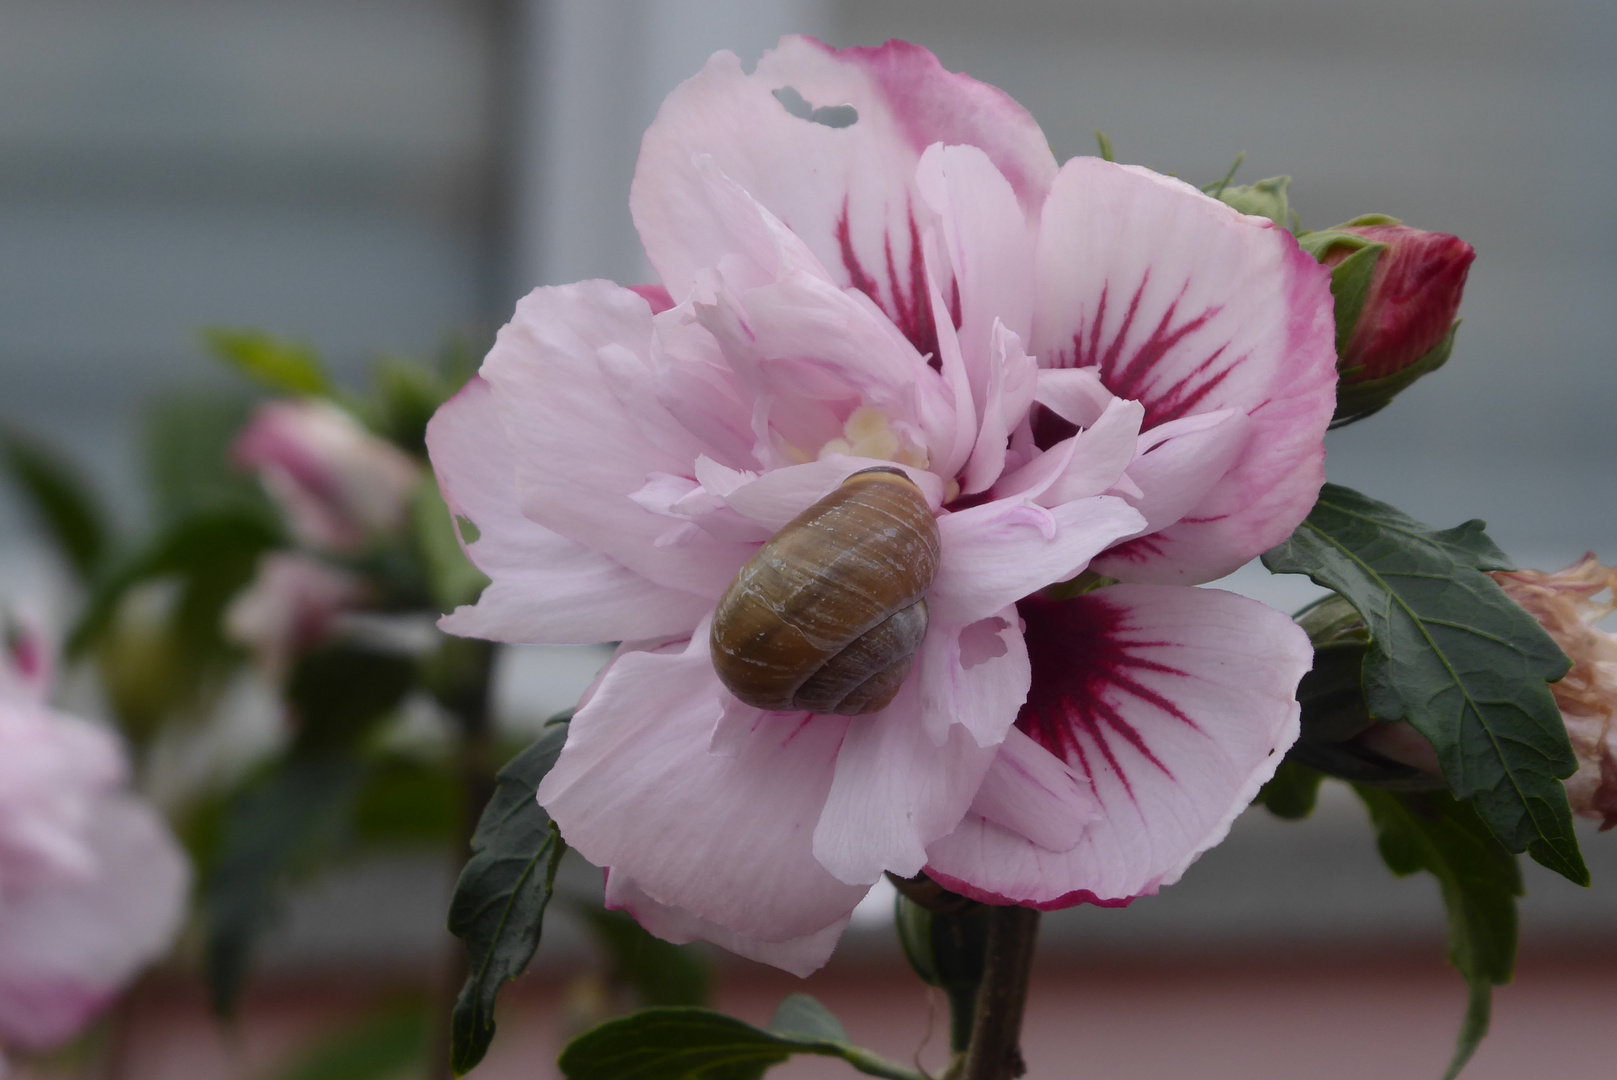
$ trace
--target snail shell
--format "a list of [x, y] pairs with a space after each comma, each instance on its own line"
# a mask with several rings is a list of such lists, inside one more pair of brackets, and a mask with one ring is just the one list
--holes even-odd
[[877, 468], [857, 472], [779, 531], [743, 567], [718, 604], [712, 626], [711, 653], [719, 680], [741, 701], [761, 709], [854, 715], [877, 711], [891, 702], [909, 670], [927, 627], [926, 593], [935, 575], [940, 551], [939, 534], [933, 515], [919, 489], [898, 469]]

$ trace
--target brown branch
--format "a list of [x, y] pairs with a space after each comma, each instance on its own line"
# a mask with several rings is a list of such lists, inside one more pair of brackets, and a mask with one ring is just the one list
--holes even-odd
[[961, 1080], [1014, 1080], [1027, 1072], [1020, 1050], [1020, 1037], [1039, 917], [1039, 911], [1013, 906], [991, 908], [985, 975], [979, 993], [971, 1042], [966, 1054]]

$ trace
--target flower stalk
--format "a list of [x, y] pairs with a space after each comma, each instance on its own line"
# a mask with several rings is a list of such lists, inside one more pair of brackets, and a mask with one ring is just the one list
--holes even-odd
[[966, 1053], [960, 1080], [1014, 1080], [1027, 1072], [1020, 1048], [1020, 1037], [1040, 913], [1035, 909], [1013, 906], [990, 908], [986, 962], [983, 981], [979, 991], [971, 1041]]

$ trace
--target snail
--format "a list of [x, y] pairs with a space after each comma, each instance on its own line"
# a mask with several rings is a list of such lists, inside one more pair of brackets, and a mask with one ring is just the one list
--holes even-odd
[[925, 594], [936, 573], [940, 549], [938, 529], [924, 495], [901, 470], [879, 467], [858, 471], [780, 530], [751, 557], [720, 600], [712, 623], [711, 652], [715, 669], [723, 685], [742, 702], [762, 709], [855, 715], [878, 711], [894, 699], [928, 627]]

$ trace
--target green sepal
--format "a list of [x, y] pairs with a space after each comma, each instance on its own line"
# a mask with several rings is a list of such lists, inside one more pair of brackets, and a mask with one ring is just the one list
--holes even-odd
[[331, 394], [331, 382], [325, 366], [317, 351], [310, 344], [285, 340], [258, 329], [214, 327], [202, 330], [202, 335], [209, 351], [218, 359], [273, 392], [297, 396]]
[[1450, 792], [1473, 805], [1508, 850], [1530, 852], [1535, 860], [1581, 885], [1590, 880], [1574, 835], [1566, 792], [1560, 781], [1578, 767], [1548, 683], [1563, 676], [1571, 664], [1538, 622], [1509, 599], [1485, 571], [1510, 567], [1477, 520], [1437, 532], [1391, 507], [1346, 488], [1327, 484], [1310, 514], [1289, 539], [1263, 555], [1264, 565], [1274, 573], [1302, 573], [1345, 597], [1363, 617], [1372, 637], [1362, 668], [1365, 707], [1371, 717], [1386, 721], [1407, 720], [1435, 749]]
[[925, 1080], [918, 1071], [893, 1063], [850, 1043], [840, 1022], [812, 997], [795, 993], [784, 1000], [766, 1031], [723, 1014], [703, 1008], [657, 1008], [642, 1010], [603, 1024], [571, 1041], [557, 1059], [566, 1080], [755, 1080], [772, 1067], [797, 1054], [840, 1058], [860, 1073], [894, 1080]]
[[979, 903], [960, 911], [945, 912], [929, 909], [900, 893], [895, 899], [895, 924], [900, 944], [913, 970], [925, 983], [943, 990], [949, 1001], [951, 1020], [951, 1050], [962, 1054], [968, 1047], [972, 1033], [977, 994], [985, 972], [988, 935], [988, 909]]
[[1292, 229], [1294, 216], [1289, 206], [1288, 191], [1291, 178], [1287, 176], [1278, 176], [1258, 181], [1250, 185], [1225, 185], [1216, 192], [1216, 198], [1243, 214], [1267, 218], [1284, 229]]
[[523, 972], [539, 946], [545, 910], [554, 891], [554, 879], [566, 846], [550, 817], [537, 802], [536, 788], [555, 763], [565, 743], [569, 723], [551, 722], [536, 741], [499, 771], [495, 791], [480, 819], [472, 840], [472, 854], [457, 882], [448, 917], [448, 930], [465, 942], [469, 973], [454, 1007], [451, 1022], [451, 1065], [457, 1077], [482, 1061], [495, 1034], [494, 1008], [500, 989]]
[[1468, 1006], [1444, 1080], [1456, 1078], [1488, 1030], [1492, 987], [1511, 982], [1517, 945], [1517, 915], [1515, 899], [1524, 893], [1516, 858], [1502, 846], [1473, 809], [1445, 794], [1402, 795], [1356, 786], [1375, 824], [1379, 852], [1392, 872], [1402, 877], [1424, 870], [1437, 878], [1447, 914], [1449, 959], [1468, 984]]
[[1261, 788], [1255, 801], [1283, 820], [1302, 820], [1310, 816], [1317, 804], [1319, 788], [1324, 778], [1324, 774], [1292, 760], [1288, 756], [1277, 769], [1275, 775]]
[[1463, 320], [1456, 320], [1442, 340], [1418, 360], [1399, 371], [1379, 379], [1351, 382], [1351, 376], [1357, 368], [1341, 373], [1342, 380], [1338, 386], [1338, 400], [1330, 427], [1337, 428], [1370, 416], [1384, 408], [1392, 399], [1419, 379], [1443, 366], [1450, 358], [1458, 328]]

